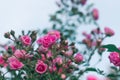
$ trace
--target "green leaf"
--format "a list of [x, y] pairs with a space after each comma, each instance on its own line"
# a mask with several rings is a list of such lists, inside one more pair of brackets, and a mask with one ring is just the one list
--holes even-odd
[[102, 48], [107, 48], [109, 52], [119, 52], [120, 54], [120, 51], [116, 46], [112, 44], [107, 44], [109, 45], [103, 45]]

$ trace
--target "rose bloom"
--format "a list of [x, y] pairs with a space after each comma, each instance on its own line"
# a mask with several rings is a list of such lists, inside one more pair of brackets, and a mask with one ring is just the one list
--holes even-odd
[[115, 34], [113, 30], [108, 27], [105, 27], [104, 30], [106, 35], [109, 36], [113, 36]]
[[29, 46], [31, 43], [31, 37], [27, 35], [23, 35], [25, 36], [21, 36], [20, 38], [23, 44], [27, 46]]
[[97, 20], [98, 20], [99, 16], [99, 14], [98, 9], [93, 9], [92, 14], [94, 19]]
[[98, 78], [97, 77], [93, 75], [89, 75], [88, 77], [87, 75], [87, 80], [98, 80]]
[[25, 50], [21, 50], [17, 49], [16, 51], [15, 49], [14, 55], [15, 57], [25, 59], [33, 57], [34, 56], [27, 53], [26, 52]]
[[43, 37], [38, 39], [37, 42], [38, 44], [44, 46], [42, 47], [48, 48], [52, 46], [52, 44], [54, 44], [55, 43], [57, 39], [55, 35], [47, 35], [43, 36]]
[[59, 31], [56, 30], [48, 32], [48, 35], [55, 35], [57, 39], [60, 39], [61, 36]]
[[23, 63], [19, 61], [16, 57], [9, 57], [8, 60], [10, 68], [10, 69], [15, 70], [21, 69], [24, 65]]
[[120, 66], [120, 58], [119, 53], [115, 52], [111, 52], [109, 56], [110, 62], [114, 64], [116, 66]]
[[78, 63], [83, 61], [83, 56], [79, 53], [77, 53], [74, 57], [75, 62]]
[[47, 66], [48, 68], [47, 63], [46, 65], [43, 61], [39, 60], [38, 61], [36, 65], [35, 70], [37, 73], [38, 73], [42, 74], [46, 72], [47, 70]]

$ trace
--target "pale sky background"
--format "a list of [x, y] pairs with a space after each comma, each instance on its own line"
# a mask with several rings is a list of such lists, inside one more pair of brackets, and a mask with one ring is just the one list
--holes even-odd
[[[18, 32], [19, 32], [24, 29], [26, 30], [33, 29], [42, 28], [46, 26], [49, 26], [49, 21], [48, 23], [49, 15], [53, 13], [57, 10], [56, 4], [55, 6], [55, 1], [58, 1], [56, 0], [0, 0], [0, 33], [1, 39], [0, 37], [0, 42], [4, 42], [3, 35], [4, 33], [11, 30], [12, 29]], [[99, 18], [98, 22], [101, 26], [102, 27], [107, 26], [113, 28], [115, 30], [116, 34], [112, 39], [108, 39], [107, 42], [109, 43], [113, 42], [119, 46], [120, 44], [120, 40], [119, 36], [120, 32], [119, 33], [120, 27], [120, 21], [119, 23], [120, 15], [119, 17], [120, 11], [120, 1], [118, 0], [89, 0], [89, 1], [94, 3], [95, 4], [94, 7], [98, 8], [100, 13], [100, 20]]]
[[[3, 42], [5, 42], [5, 40], [3, 36], [4, 33], [11, 30], [12, 29], [16, 31], [17, 32], [19, 32], [24, 29], [25, 30], [29, 30], [33, 29], [44, 28], [45, 26], [49, 26], [49, 15], [53, 13], [57, 10], [57, 6], [55, 4], [55, 0], [0, 0], [0, 43]], [[117, 45], [118, 46], [120, 46], [120, 0], [89, 0], [89, 1], [94, 3], [95, 4], [94, 7], [99, 9], [100, 14], [100, 18], [99, 18], [98, 22], [102, 28], [103, 30], [103, 27], [107, 26], [113, 29], [116, 33], [114, 37], [106, 39], [104, 43], [113, 43]], [[105, 62], [99, 66], [104, 67], [103, 65], [106, 65], [108, 62]], [[86, 26], [85, 29], [89, 29], [90, 28]], [[106, 61], [106, 59], [104, 60]]]

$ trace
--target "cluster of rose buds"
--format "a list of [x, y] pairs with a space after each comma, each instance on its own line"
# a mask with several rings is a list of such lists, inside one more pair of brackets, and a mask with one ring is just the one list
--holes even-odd
[[[83, 57], [82, 54], [78, 53], [77, 54], [77, 49], [75, 48], [74, 43], [68, 44], [68, 41], [63, 39], [61, 34], [60, 32], [55, 30], [56, 31], [51, 31], [49, 32], [45, 35], [37, 39], [37, 37], [32, 37], [37, 35], [32, 33], [34, 33], [34, 31], [26, 35], [21, 35], [17, 38], [15, 35], [15, 31], [14, 33], [12, 33], [13, 31], [9, 33], [9, 32], [4, 35], [5, 37], [14, 41], [14, 44], [9, 46], [6, 45], [4, 48], [5, 48], [5, 52], [0, 57], [0, 65], [3, 66], [4, 66], [9, 70], [7, 71], [12, 70], [14, 71], [19, 70], [19, 71], [21, 70], [25, 71], [27, 76], [29, 77], [31, 75], [27, 74], [28, 69], [29, 70], [32, 70], [34, 73], [31, 74], [38, 73], [38, 76], [46, 74], [46, 75], [48, 74], [55, 73], [56, 75], [60, 75], [62, 79], [63, 79], [67, 78], [67, 74], [73, 74], [71, 73], [79, 67], [74, 66], [73, 63], [79, 64], [80, 63], [83, 61]], [[36, 49], [34, 46], [37, 42], [38, 47]]]
[[[86, 46], [89, 48], [102, 46], [101, 45], [102, 41], [107, 37], [113, 36], [114, 35], [114, 31], [108, 27], [105, 27], [104, 30], [104, 32], [101, 31], [100, 28], [93, 29], [90, 34], [88, 34], [85, 32], [83, 32], [83, 35], [86, 37], [83, 39], [83, 43], [87, 45]], [[98, 51], [104, 51], [104, 49], [102, 48]]]

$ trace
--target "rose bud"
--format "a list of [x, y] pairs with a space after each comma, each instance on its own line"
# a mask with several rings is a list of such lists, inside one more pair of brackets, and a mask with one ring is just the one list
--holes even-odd
[[104, 30], [106, 35], [109, 36], [113, 36], [114, 35], [114, 31], [108, 27], [105, 27]]
[[83, 60], [83, 56], [79, 53], [77, 53], [74, 57], [75, 62], [78, 63], [82, 62]]
[[88, 0], [80, 0], [80, 3], [83, 5], [85, 5], [87, 1]]
[[64, 80], [66, 79], [66, 75], [65, 74], [61, 74], [61, 78]]
[[98, 9], [93, 9], [92, 13], [92, 17], [93, 15], [94, 20], [98, 20], [99, 16], [99, 14]]

